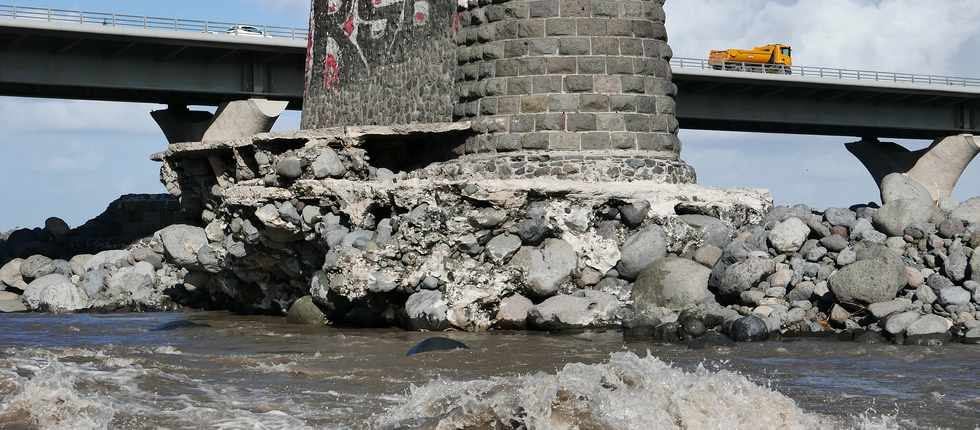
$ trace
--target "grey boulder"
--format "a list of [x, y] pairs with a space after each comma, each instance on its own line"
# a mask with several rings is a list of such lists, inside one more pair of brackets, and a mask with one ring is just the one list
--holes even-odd
[[888, 204], [900, 200], [909, 200], [934, 201], [933, 197], [929, 191], [922, 185], [916, 181], [902, 173], [892, 173], [883, 178], [880, 185], [882, 204]]
[[552, 297], [534, 307], [529, 314], [529, 322], [532, 327], [543, 330], [554, 330], [592, 328], [606, 327], [614, 324], [619, 317], [620, 305], [618, 300], [611, 295], [603, 292], [591, 290], [583, 290], [574, 295], [560, 295]]
[[173, 262], [179, 266], [186, 267], [194, 267], [198, 264], [197, 252], [203, 246], [208, 244], [205, 230], [203, 228], [186, 225], [172, 225], [157, 232], [157, 238], [163, 245], [167, 257]]
[[807, 239], [811, 230], [801, 218], [791, 217], [775, 225], [769, 234], [769, 241], [773, 248], [782, 253], [787, 253], [799, 251]]
[[407, 318], [407, 327], [413, 330], [443, 330], [449, 327], [447, 315], [448, 311], [448, 304], [443, 297], [441, 292], [430, 290], [423, 290], [410, 295], [405, 304], [405, 310]]
[[515, 235], [506, 233], [497, 236], [490, 240], [486, 246], [486, 251], [494, 262], [503, 262], [513, 256], [521, 246], [521, 241], [519, 237]]
[[329, 148], [323, 148], [316, 160], [312, 163], [312, 168], [314, 175], [317, 179], [330, 178], [341, 178], [347, 173], [347, 169], [344, 165], [335, 151]]
[[0, 268], [0, 287], [14, 288], [22, 291], [27, 288], [27, 283], [25, 282], [21, 273], [21, 266], [24, 259], [13, 259]]
[[21, 274], [24, 280], [32, 280], [46, 276], [55, 272], [55, 267], [51, 259], [42, 255], [34, 255], [25, 259], [20, 266]]
[[289, 324], [300, 324], [323, 325], [327, 322], [325, 315], [314, 302], [312, 296], [305, 296], [296, 300], [290, 307], [286, 319]]
[[873, 219], [874, 225], [881, 231], [890, 236], [903, 236], [905, 229], [913, 225], [927, 223], [930, 219], [934, 211], [934, 206], [932, 200], [903, 199], [893, 201], [885, 204], [874, 214]]
[[938, 334], [944, 334], [949, 330], [951, 323], [946, 319], [937, 315], [929, 314], [923, 316], [910, 324], [906, 330], [906, 334], [909, 336], [918, 336]]
[[897, 294], [907, 283], [908, 279], [905, 272], [905, 267], [900, 258], [887, 249], [881, 249], [879, 255], [858, 261], [845, 267], [830, 277], [829, 282], [831, 290], [841, 303], [862, 303], [869, 304], [889, 301], [895, 298]]
[[501, 301], [496, 315], [497, 327], [506, 330], [522, 330], [526, 328], [528, 316], [531, 310], [534, 306], [533, 302], [524, 296], [517, 294], [505, 298]]
[[970, 224], [980, 224], [980, 197], [974, 197], [962, 203], [955, 209], [951, 212], [950, 217], [963, 220]]
[[558, 290], [562, 283], [568, 279], [577, 266], [577, 255], [571, 245], [561, 239], [547, 239], [540, 250], [535, 248], [523, 247], [512, 258], [510, 264], [521, 269], [525, 276], [526, 283], [530, 291], [538, 297], [548, 297], [554, 295]]
[[633, 294], [635, 310], [639, 313], [651, 311], [655, 308], [667, 308], [675, 310], [682, 310], [700, 304], [708, 297], [708, 281], [711, 271], [702, 265], [690, 260], [674, 257], [666, 257], [658, 260], [642, 272], [634, 283]]
[[83, 290], [77, 287], [66, 277], [60, 274], [50, 274], [35, 280], [29, 284], [23, 295], [23, 300], [30, 310], [57, 313], [71, 312], [88, 308], [88, 298]]
[[704, 235], [704, 244], [709, 245], [713, 245], [722, 248], [728, 245], [732, 238], [733, 231], [731, 227], [719, 219], [714, 217], [703, 215], [690, 214], [678, 216], [680, 219], [689, 225], [702, 231]]
[[718, 288], [718, 292], [724, 295], [737, 295], [744, 291], [751, 289], [765, 279], [775, 271], [775, 266], [772, 260], [768, 258], [750, 258], [740, 262], [736, 263], [728, 267], [725, 271]]
[[667, 244], [665, 232], [660, 226], [652, 225], [629, 237], [621, 249], [621, 259], [616, 268], [622, 279], [633, 280], [647, 267], [658, 259], [664, 257], [667, 252]]

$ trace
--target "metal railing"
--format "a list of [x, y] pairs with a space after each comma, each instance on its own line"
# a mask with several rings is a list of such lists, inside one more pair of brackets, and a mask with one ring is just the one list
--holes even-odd
[[726, 62], [722, 65], [710, 63], [708, 59], [684, 58], [673, 58], [670, 66], [682, 69], [693, 69], [735, 71], [789, 75], [807, 77], [841, 80], [868, 81], [936, 85], [959, 87], [980, 87], [980, 79], [948, 76], [899, 73], [863, 70], [833, 68], [805, 66], [789, 66], [773, 64]]
[[120, 27], [204, 33], [211, 34], [226, 34], [252, 36], [261, 35], [241, 30], [234, 31], [244, 26], [256, 28], [263, 36], [306, 40], [308, 33], [308, 29], [238, 23], [169, 18], [144, 16], [45, 8], [28, 7], [0, 4], [0, 18], [7, 18], [65, 23], [87, 24]]

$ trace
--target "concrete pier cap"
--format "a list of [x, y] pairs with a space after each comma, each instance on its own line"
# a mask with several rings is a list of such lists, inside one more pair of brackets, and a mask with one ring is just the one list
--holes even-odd
[[479, 176], [510, 178], [546, 176], [597, 181], [651, 180], [670, 183], [695, 183], [695, 170], [681, 160], [670, 60], [672, 52], [668, 45], [663, 0], [517, 0], [473, 1], [461, 0], [333, 0], [312, 2], [303, 117], [303, 129], [356, 126], [467, 121], [472, 124], [472, 135], [447, 143], [445, 164], [447, 172], [465, 172]]

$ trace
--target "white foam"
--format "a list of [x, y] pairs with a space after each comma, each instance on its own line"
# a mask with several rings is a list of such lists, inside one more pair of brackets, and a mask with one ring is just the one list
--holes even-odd
[[[771, 428], [788, 429], [835, 428], [840, 426], [826, 417], [805, 412], [792, 399], [773, 390], [753, 383], [742, 375], [724, 370], [710, 371], [702, 367], [690, 373], [673, 367], [652, 356], [642, 358], [632, 353], [614, 353], [608, 363], [594, 365], [570, 364], [554, 375], [540, 373], [534, 375], [459, 382], [439, 380], [411, 389], [399, 405], [373, 421], [376, 428], [396, 428], [406, 424], [423, 422], [434, 428], [457, 428], [524, 427], [530, 429], [753, 429]], [[869, 420], [868, 429], [889, 428], [889, 423], [874, 423]], [[860, 427], [860, 423], [847, 424]]]

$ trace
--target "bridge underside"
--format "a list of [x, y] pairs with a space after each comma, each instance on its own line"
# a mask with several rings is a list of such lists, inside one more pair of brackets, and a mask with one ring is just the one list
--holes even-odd
[[910, 139], [935, 139], [958, 134], [980, 134], [980, 95], [930, 88], [868, 83], [850, 84], [846, 81], [834, 82], [781, 78], [776, 82], [766, 75], [734, 72], [692, 72], [675, 72], [675, 81], [678, 86], [677, 115], [681, 128], [731, 131]]
[[0, 25], [0, 88], [0, 94], [8, 96], [38, 97], [188, 105], [217, 105], [232, 100], [258, 98], [289, 101], [292, 109], [300, 109], [302, 104], [304, 51], [273, 46], [227, 43], [220, 34], [213, 36], [215, 42], [164, 37], [142, 37], [129, 34], [105, 34], [74, 31], [69, 24], [60, 24], [64, 29], [9, 27]]

